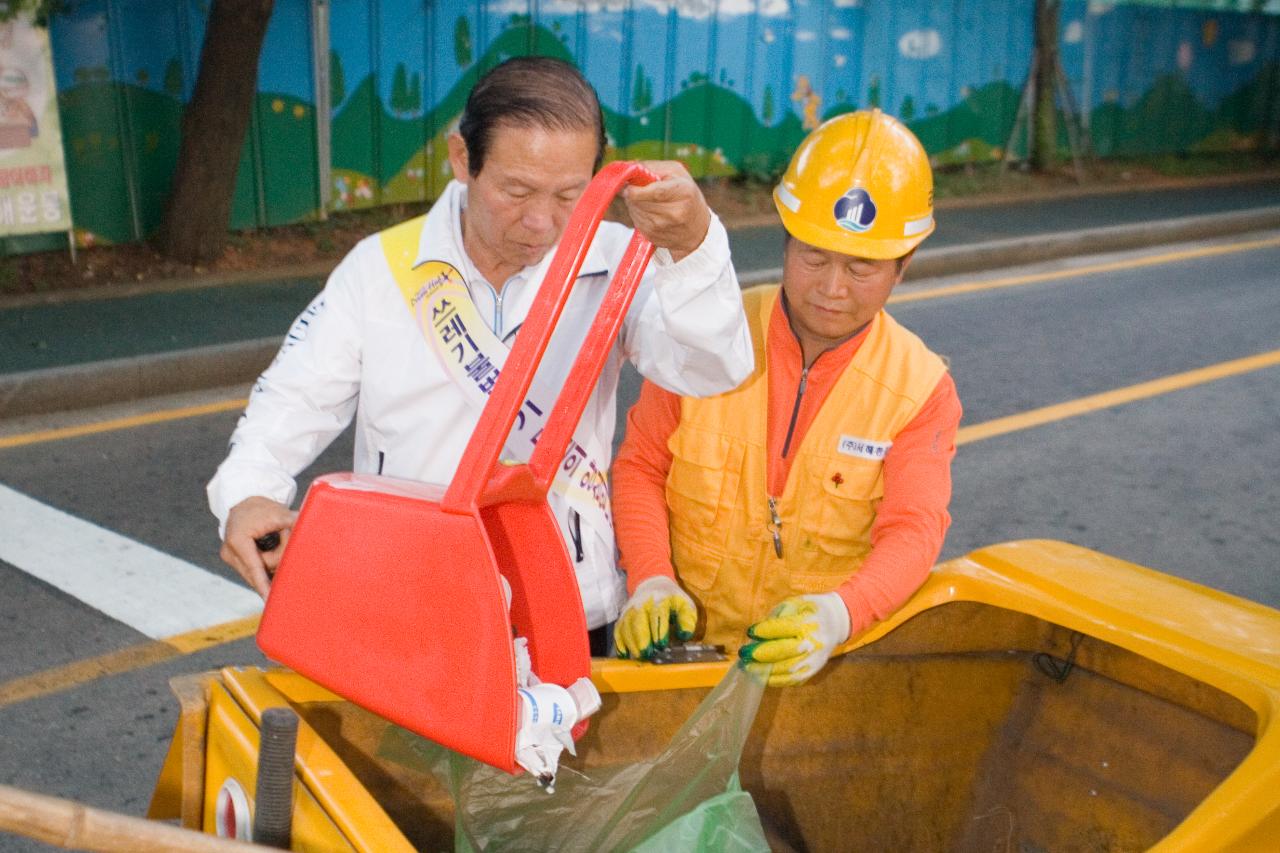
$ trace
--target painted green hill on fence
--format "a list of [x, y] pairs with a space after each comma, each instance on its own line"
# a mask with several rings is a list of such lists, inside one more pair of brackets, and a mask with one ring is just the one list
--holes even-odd
[[[183, 104], [174, 96], [131, 83], [89, 76], [58, 95], [67, 162], [68, 181], [75, 227], [114, 243], [150, 234], [160, 221], [178, 155]], [[420, 112], [395, 114], [380, 98], [375, 76], [366, 76], [345, 100], [331, 122], [331, 159], [337, 207], [353, 207], [434, 198], [449, 177], [444, 139], [480, 74], [508, 57], [536, 53], [573, 61], [559, 34], [514, 15], [507, 26], [439, 99]], [[769, 180], [779, 174], [806, 133], [795, 111], [783, 108], [779, 122], [767, 125], [740, 93], [704, 78], [659, 104], [634, 114], [603, 109], [613, 157], [682, 159], [697, 177], [746, 173]], [[1129, 106], [1112, 101], [1099, 104], [1089, 116], [1094, 151], [1103, 156], [1129, 156], [1178, 151], [1225, 151], [1275, 149], [1280, 132], [1271, 118], [1280, 90], [1280, 63], [1273, 61], [1215, 106], [1204, 105], [1180, 74], [1166, 74]], [[315, 216], [320, 202], [314, 105], [284, 94], [258, 93], [253, 124], [243, 147], [233, 203], [232, 226], [239, 228], [292, 222]], [[906, 120], [939, 166], [988, 160], [1000, 155], [1015, 117], [1020, 92], [1006, 81], [982, 85], [946, 111], [930, 108]], [[828, 107], [824, 117], [856, 106], [842, 102]]]
[[[89, 81], [58, 93], [58, 102], [67, 163], [68, 187], [75, 226], [114, 243], [135, 239], [134, 220], [143, 236], [159, 225], [179, 147], [182, 106], [175, 98], [138, 86], [105, 81]], [[128, 114], [132, 119], [122, 126], [119, 116]]]
[[[331, 124], [334, 171], [355, 182], [365, 176], [378, 186], [366, 203], [424, 197], [435, 187], [433, 171], [442, 161], [443, 133], [461, 113], [467, 96], [481, 72], [509, 57], [535, 51], [572, 62], [572, 56], [556, 35], [545, 28], [518, 22], [507, 28], [439, 101], [417, 116], [401, 117], [389, 112], [378, 93], [374, 74], [364, 78], [346, 100]], [[781, 169], [804, 134], [797, 117], [788, 111], [781, 122], [770, 127], [762, 124], [747, 101], [730, 89], [707, 82], [690, 88], [638, 115], [629, 115], [604, 108], [606, 129], [618, 157], [675, 157], [683, 154], [695, 175], [733, 174], [742, 171], [765, 174]], [[405, 169], [415, 169], [413, 180], [405, 181]], [[417, 182], [417, 194], [408, 189]]]
[[[125, 242], [151, 234], [159, 224], [170, 188], [181, 139], [182, 103], [173, 96], [129, 83], [92, 80], [59, 92], [59, 107], [67, 159], [68, 185], [75, 227], [107, 242]], [[315, 215], [318, 205], [314, 111], [311, 105], [287, 95], [260, 92], [255, 101], [254, 124], [243, 147], [232, 206], [232, 227], [244, 228], [298, 221]]]
[[471, 65], [440, 100], [416, 116], [402, 117], [389, 112], [378, 94], [375, 75], [367, 75], [347, 99], [339, 113], [333, 117], [331, 132], [334, 169], [370, 176], [379, 186], [389, 183], [420, 155], [429, 142], [440, 139], [449, 126], [462, 112], [467, 96], [481, 74], [507, 58], [535, 51], [541, 55], [572, 61], [570, 53], [553, 33], [540, 27], [517, 25], [505, 29], [479, 60]]

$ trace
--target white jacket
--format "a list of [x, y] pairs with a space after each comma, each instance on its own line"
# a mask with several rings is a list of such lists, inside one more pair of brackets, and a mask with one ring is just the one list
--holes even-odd
[[[253, 387], [247, 408], [232, 436], [229, 454], [207, 487], [210, 506], [223, 531], [230, 508], [256, 494], [290, 505], [296, 496], [295, 478], [356, 417], [353, 470], [448, 485], [480, 415], [454, 384], [419, 330], [396, 285], [376, 234], [360, 242], [333, 272], [324, 289], [295, 321], [275, 359]], [[752, 347], [723, 226], [715, 216], [700, 248], [676, 264], [664, 249], [655, 253], [575, 434], [591, 432], [609, 464], [615, 425], [615, 395], [623, 358], [629, 358], [643, 375], [675, 393], [704, 397], [736, 387], [753, 369]], [[528, 311], [553, 250], [539, 266], [524, 269], [497, 291], [484, 282], [462, 249], [460, 214], [465, 205], [466, 187], [454, 181], [426, 216], [415, 265], [443, 259], [461, 270], [482, 319], [509, 346]], [[539, 369], [538, 381], [560, 388], [632, 232], [627, 227], [602, 222]], [[563, 497], [548, 495], [575, 566], [589, 628], [615, 620], [625, 600], [625, 579], [617, 567], [611, 529], [589, 536], [585, 525], [575, 525]]]

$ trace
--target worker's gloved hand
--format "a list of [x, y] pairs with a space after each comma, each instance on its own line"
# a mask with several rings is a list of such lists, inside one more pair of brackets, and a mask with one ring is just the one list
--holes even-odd
[[650, 659], [656, 649], [668, 647], [673, 628], [678, 639], [684, 641], [692, 638], [697, 621], [696, 607], [692, 599], [670, 578], [659, 574], [640, 583], [628, 601], [615, 627], [615, 644], [619, 658]]
[[740, 665], [748, 671], [768, 681], [769, 686], [789, 686], [803, 683], [823, 667], [836, 647], [848, 639], [850, 632], [850, 617], [845, 604], [839, 595], [833, 592], [817, 595], [803, 595], [786, 599], [774, 608], [769, 617], [749, 627], [746, 633], [752, 641], [739, 649]]

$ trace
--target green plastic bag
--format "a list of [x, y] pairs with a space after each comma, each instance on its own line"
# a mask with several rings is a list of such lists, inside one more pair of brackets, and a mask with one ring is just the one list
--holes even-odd
[[741, 790], [735, 773], [729, 790], [704, 802], [692, 811], [670, 823], [654, 835], [632, 848], [633, 853], [667, 853], [674, 851], [769, 851], [756, 809], [749, 793]]
[[504, 850], [558, 850], [569, 851], [632, 850], [653, 853], [666, 850], [765, 851], [769, 849], [751, 796], [740, 788], [737, 773], [739, 757], [755, 717], [764, 687], [735, 666], [692, 714], [663, 751], [652, 759], [628, 765], [592, 769], [590, 776], [563, 766], [550, 796], [526, 775], [513, 776], [392, 726], [378, 749], [381, 756], [429, 769], [450, 790], [456, 806], [455, 849], [459, 853]]

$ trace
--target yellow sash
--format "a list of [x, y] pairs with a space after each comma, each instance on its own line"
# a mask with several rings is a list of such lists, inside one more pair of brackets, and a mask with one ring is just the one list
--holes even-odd
[[[419, 217], [383, 231], [379, 236], [383, 251], [398, 288], [419, 329], [451, 379], [475, 409], [482, 411], [511, 350], [481, 319], [460, 270], [445, 260], [431, 260], [414, 267], [424, 217]], [[584, 440], [580, 430], [575, 432], [551, 488], [561, 494], [587, 525], [611, 545], [613, 541], [607, 467], [593, 441]], [[506, 456], [524, 462], [529, 459], [557, 395], [553, 389], [540, 388], [536, 377], [503, 449]]]

